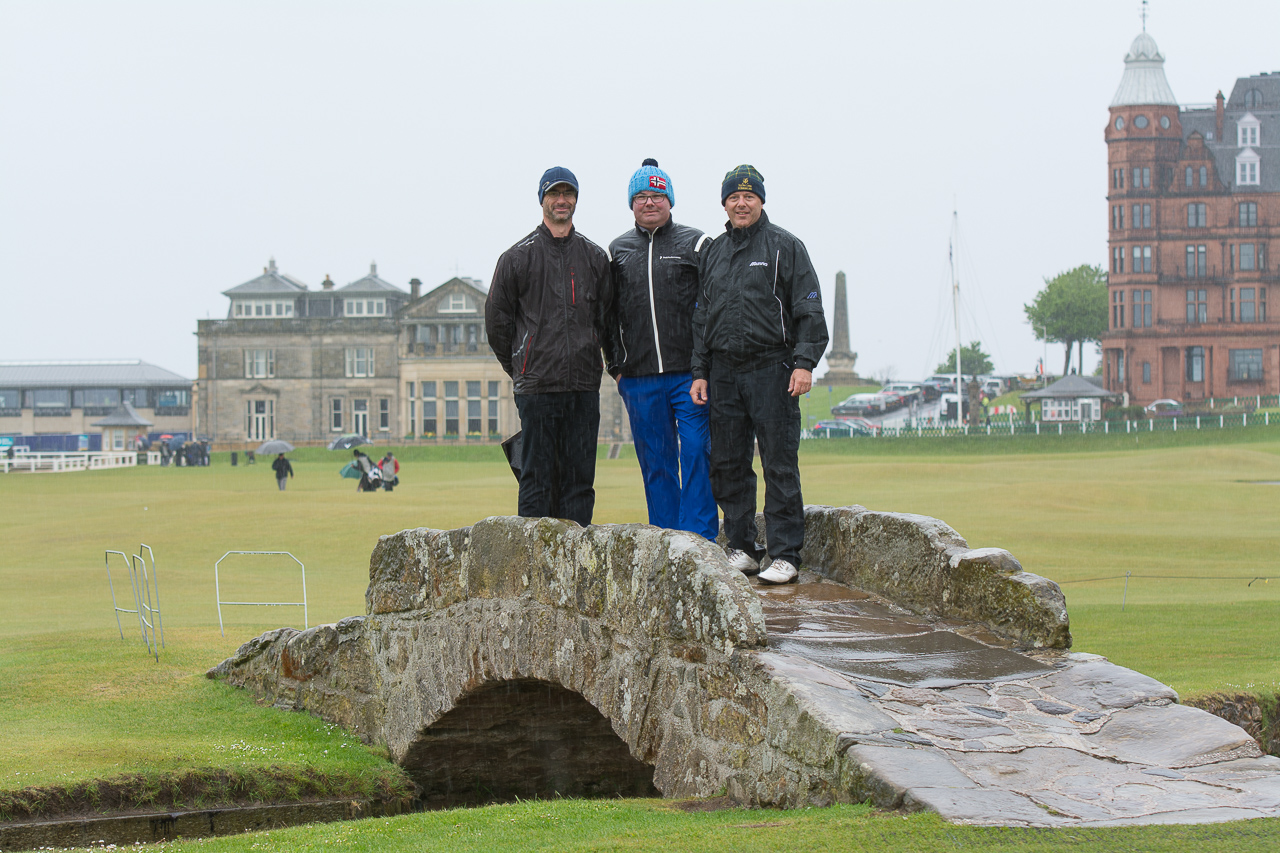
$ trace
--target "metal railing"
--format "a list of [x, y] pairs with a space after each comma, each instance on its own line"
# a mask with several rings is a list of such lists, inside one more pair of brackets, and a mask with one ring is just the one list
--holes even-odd
[[[118, 550], [105, 550], [104, 558], [114, 612], [121, 638], [125, 640], [120, 613], [134, 614], [138, 620], [140, 633], [149, 653], [154, 654], [157, 661], [159, 651], [164, 645], [162, 620], [158, 584], [158, 574], [155, 567], [154, 552], [150, 546], [144, 543], [139, 545], [138, 554], [128, 555]], [[129, 573], [134, 608], [121, 608], [116, 596], [110, 568], [112, 554], [119, 555], [125, 562]], [[151, 565], [141, 556], [144, 550]]]
[[[308, 614], [304, 564], [289, 551], [250, 551], [236, 550], [226, 552], [215, 564], [215, 592], [217, 604], [220, 631], [225, 638], [225, 632], [222, 613], [222, 606], [302, 606], [304, 613], [304, 631], [308, 626]], [[220, 590], [219, 566], [226, 558], [233, 555], [240, 555], [261, 556], [272, 555], [287, 556], [300, 566], [302, 583], [302, 600], [297, 602], [238, 601], [222, 600]]]

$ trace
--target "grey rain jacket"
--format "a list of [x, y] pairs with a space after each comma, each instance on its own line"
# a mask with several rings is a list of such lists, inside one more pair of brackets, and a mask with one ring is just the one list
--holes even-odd
[[610, 375], [638, 376], [690, 372], [693, 346], [692, 317], [698, 294], [698, 253], [712, 240], [700, 230], [669, 221], [651, 233], [637, 224], [609, 245], [614, 298], [605, 350]]
[[708, 379], [712, 358], [738, 369], [753, 369], [781, 361], [793, 367], [813, 371], [826, 349], [828, 339], [818, 279], [802, 241], [771, 222], [763, 211], [759, 220], [747, 229], [734, 229], [726, 223], [726, 232], [699, 252], [700, 293], [693, 321], [694, 345], [692, 372], [694, 379]]
[[496, 266], [485, 307], [486, 329], [489, 343], [503, 369], [512, 377], [516, 394], [599, 390], [602, 372], [601, 347], [605, 329], [605, 313], [612, 298], [608, 253], [574, 229], [565, 238], [555, 238], [543, 223], [531, 233], [501, 255]]

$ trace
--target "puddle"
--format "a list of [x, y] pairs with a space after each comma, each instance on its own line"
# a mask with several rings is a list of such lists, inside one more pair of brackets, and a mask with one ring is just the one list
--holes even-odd
[[[758, 587], [764, 609], [771, 650], [802, 657], [845, 676], [911, 687], [942, 688], [965, 684], [1022, 679], [1052, 672], [1052, 668], [1000, 646], [1002, 641], [973, 625], [964, 633], [993, 639], [992, 646], [950, 630], [939, 630], [924, 619], [898, 614], [866, 593], [833, 583], [804, 583], [776, 587]], [[948, 628], [963, 629], [959, 623], [946, 622]]]

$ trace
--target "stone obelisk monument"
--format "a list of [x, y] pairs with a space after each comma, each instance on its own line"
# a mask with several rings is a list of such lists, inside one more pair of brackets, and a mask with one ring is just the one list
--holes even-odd
[[846, 282], [846, 278], [844, 272], [837, 272], [836, 283], [831, 348], [826, 355], [829, 370], [819, 382], [830, 386], [839, 385], [858, 385], [861, 381], [854, 370], [857, 357], [857, 353], [850, 351]]

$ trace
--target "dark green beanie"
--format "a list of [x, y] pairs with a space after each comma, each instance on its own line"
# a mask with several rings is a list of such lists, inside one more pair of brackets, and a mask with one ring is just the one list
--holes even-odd
[[744, 164], [736, 167], [727, 173], [722, 183], [721, 203], [723, 205], [729, 196], [736, 192], [751, 192], [759, 197], [762, 203], [765, 201], [765, 190], [762, 176], [752, 165]]

